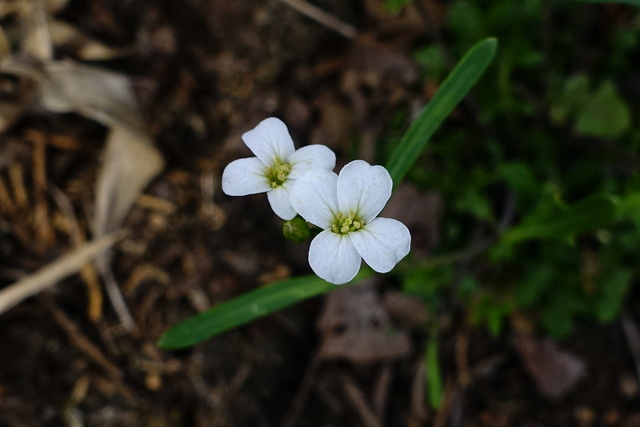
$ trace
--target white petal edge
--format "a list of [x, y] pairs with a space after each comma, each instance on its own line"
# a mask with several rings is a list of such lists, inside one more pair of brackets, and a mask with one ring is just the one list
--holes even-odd
[[338, 203], [336, 193], [336, 185], [338, 177], [335, 173], [329, 171], [318, 169], [314, 169], [309, 171], [299, 179], [286, 182], [289, 186], [290, 196], [290, 200], [293, 207], [305, 220], [321, 228], [326, 229], [332, 226], [338, 207]]
[[227, 165], [223, 172], [221, 185], [224, 193], [231, 196], [241, 196], [265, 192], [271, 189], [270, 183], [265, 175], [265, 166], [257, 157], [238, 159]]
[[346, 283], [353, 279], [360, 269], [361, 261], [361, 257], [356, 250], [348, 235], [341, 235], [334, 233], [329, 230], [324, 230], [312, 240], [309, 251], [309, 264], [316, 275], [330, 283], [337, 285]]
[[354, 246], [367, 264], [375, 271], [381, 273], [385, 273], [391, 271], [399, 261], [409, 253], [410, 249], [411, 236], [407, 227], [398, 220], [386, 218], [376, 218], [362, 229], [356, 232], [349, 233]]
[[285, 220], [290, 220], [296, 216], [296, 212], [292, 206], [290, 200], [290, 195], [288, 190], [284, 186], [280, 186], [273, 189], [267, 193], [268, 200], [274, 213], [282, 219]]
[[272, 166], [276, 157], [283, 161], [287, 162], [289, 158], [295, 151], [294, 143], [285, 124], [280, 120], [276, 118], [267, 118], [261, 122], [253, 129], [243, 134], [242, 139], [252, 152], [267, 166]]
[[392, 191], [393, 183], [388, 171], [383, 167], [378, 165], [372, 166], [366, 162], [361, 160], [355, 160], [344, 166], [339, 175], [337, 186], [337, 192], [340, 209], [344, 212], [352, 211], [357, 214], [367, 223], [374, 219], [382, 210], [389, 199]]
[[292, 166], [291, 173], [290, 171], [288, 178], [295, 179], [299, 178], [308, 171], [316, 168], [331, 171], [334, 169], [336, 162], [336, 157], [334, 152], [326, 146], [318, 144], [306, 146], [297, 150], [290, 156], [289, 160]]

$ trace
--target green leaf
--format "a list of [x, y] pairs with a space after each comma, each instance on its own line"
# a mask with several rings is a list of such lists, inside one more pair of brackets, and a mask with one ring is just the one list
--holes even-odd
[[454, 32], [460, 37], [463, 37], [467, 40], [477, 39], [485, 35], [486, 35], [483, 24], [483, 13], [479, 8], [475, 2], [464, 0], [457, 0], [451, 7], [449, 11], [448, 20], [449, 25]]
[[589, 96], [589, 78], [584, 74], [578, 74], [566, 80], [561, 94], [557, 98], [552, 101], [550, 112], [550, 119], [557, 124], [562, 125], [566, 123], [567, 119], [571, 116], [585, 104]]
[[535, 238], [567, 240], [582, 232], [596, 230], [609, 224], [615, 219], [616, 213], [615, 204], [611, 196], [600, 194], [596, 194], [566, 207], [558, 205], [547, 209], [535, 211], [523, 220], [522, 224], [509, 230], [502, 235], [500, 243], [511, 245], [521, 241]]
[[565, 336], [570, 333], [573, 328], [574, 323], [573, 320], [574, 311], [568, 309], [562, 302], [555, 301], [547, 306], [543, 309], [541, 321], [545, 328], [553, 337], [558, 338]]
[[441, 406], [443, 398], [443, 390], [438, 355], [438, 342], [437, 337], [432, 336], [428, 342], [425, 354], [426, 370], [426, 379], [428, 399], [432, 408], [437, 409]]
[[395, 185], [400, 183], [425, 148], [428, 141], [438, 127], [472, 88], [494, 58], [497, 47], [497, 40], [493, 38], [487, 38], [470, 49], [448, 76], [429, 103], [423, 109], [418, 117], [410, 127], [392, 154], [387, 166]]
[[492, 336], [497, 337], [502, 330], [505, 317], [514, 310], [511, 301], [504, 300], [489, 292], [479, 292], [477, 298], [472, 303], [470, 307], [470, 317], [473, 325], [477, 325], [484, 323]]
[[[239, 326], [309, 298], [329, 292], [336, 289], [336, 285], [332, 285], [315, 275], [311, 275], [278, 281], [242, 295], [188, 319], [169, 330], [161, 337], [158, 343], [158, 347], [171, 349], [188, 347], [225, 331]], [[349, 284], [354, 284], [372, 275], [372, 271], [364, 268]]]
[[440, 48], [434, 44], [417, 50], [413, 55], [414, 61], [424, 70], [429, 77], [438, 79], [444, 76], [446, 72], [446, 60]]
[[612, 321], [618, 314], [621, 310], [623, 301], [631, 283], [633, 276], [632, 272], [624, 269], [618, 268], [603, 278], [600, 287], [600, 291], [594, 306], [595, 314], [599, 321], [604, 323]]
[[631, 123], [631, 115], [628, 107], [620, 96], [614, 84], [610, 81], [606, 81], [599, 88], [597, 92], [590, 97], [579, 113], [575, 126], [576, 132], [586, 135], [601, 137], [617, 138], [629, 130]]
[[539, 302], [545, 291], [552, 286], [555, 279], [554, 277], [555, 271], [549, 264], [543, 264], [529, 270], [524, 276], [524, 279], [515, 285], [514, 294], [514, 299], [519, 305], [527, 307]]
[[572, 1], [587, 3], [611, 3], [626, 4], [634, 6], [640, 7], [640, 0], [574, 0]]
[[631, 193], [620, 198], [617, 207], [617, 215], [618, 219], [629, 219], [638, 227], [640, 227], [640, 193]]
[[411, 1], [412, 0], [387, 0], [384, 5], [385, 10], [390, 13], [395, 14], [397, 14], [401, 12]]
[[498, 167], [498, 175], [507, 182], [508, 186], [515, 192], [517, 199], [519, 210], [529, 209], [534, 206], [540, 194], [540, 187], [529, 166], [523, 162], [514, 162], [512, 163], [504, 163]]

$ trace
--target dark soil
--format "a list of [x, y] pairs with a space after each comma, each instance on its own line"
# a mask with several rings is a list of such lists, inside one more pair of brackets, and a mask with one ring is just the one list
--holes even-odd
[[[436, 83], [421, 80], [409, 53], [419, 43], [447, 33], [442, 27], [447, 4], [424, 1], [395, 17], [383, 11], [381, 1], [317, 0], [317, 6], [358, 28], [358, 37], [349, 40], [276, 0], [143, 1], [73, 0], [56, 15], [91, 37], [113, 47], [134, 46], [130, 54], [95, 64], [130, 75], [147, 125], [168, 164], [145, 192], [148, 201], [136, 204], [123, 226], [131, 232], [114, 253], [113, 270], [138, 327], [131, 333], [124, 331], [105, 294], [101, 314], [93, 319], [88, 312], [89, 295], [97, 293], [80, 274], [0, 315], [0, 426], [301, 426], [640, 426], [640, 392], [629, 340], [619, 321], [607, 326], [584, 324], [557, 345], [584, 364], [584, 375], [557, 398], [539, 389], [516, 344], [523, 330], [515, 325], [496, 339], [480, 326], [471, 326], [464, 312], [451, 302], [445, 314], [438, 314], [441, 371], [445, 393], [440, 411], [429, 408], [425, 394], [423, 357], [427, 335], [423, 329], [392, 319], [393, 327], [409, 335], [411, 349], [397, 357], [364, 362], [354, 359], [327, 360], [318, 351], [324, 337], [315, 327], [325, 299], [316, 298], [181, 351], [159, 350], [155, 343], [166, 330], [198, 312], [277, 279], [309, 273], [305, 246], [284, 241], [278, 221], [262, 195], [238, 198], [226, 197], [219, 188], [220, 173], [229, 160], [250, 155], [239, 136], [265, 118], [274, 115], [285, 120], [296, 144], [325, 143], [337, 153], [339, 166], [355, 156], [376, 163], [384, 161], [375, 142], [388, 133], [393, 112], [414, 110], [428, 101]], [[12, 212], [0, 206], [0, 287], [8, 285], [69, 251], [73, 245], [64, 225], [64, 216], [51, 200], [47, 218], [54, 235], [44, 241], [33, 213], [35, 198], [31, 167], [36, 135], [46, 140], [47, 182], [65, 193], [86, 236], [93, 209], [93, 189], [106, 133], [105, 127], [75, 114], [55, 114], [33, 108], [0, 137], [0, 180], [13, 196], [18, 175], [28, 198]], [[437, 230], [423, 222], [416, 252], [429, 253], [437, 240]], [[55, 58], [75, 58], [77, 45], [56, 46]], [[375, 289], [381, 295], [393, 292], [397, 284], [386, 278]], [[460, 111], [452, 120], [465, 120], [465, 111]], [[209, 194], [205, 182], [213, 182], [214, 194]]]

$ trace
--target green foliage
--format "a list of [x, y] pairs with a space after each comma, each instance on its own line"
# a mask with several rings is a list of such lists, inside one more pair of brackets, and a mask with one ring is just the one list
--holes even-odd
[[586, 231], [596, 230], [609, 224], [615, 217], [615, 206], [611, 197], [606, 195], [598, 194], [593, 195], [571, 205], [565, 205], [554, 191], [542, 199], [537, 209], [526, 216], [520, 224], [511, 228], [501, 236], [499, 244], [495, 246], [492, 252], [494, 260], [507, 256], [512, 252], [513, 245], [533, 239], [554, 239], [567, 242], [573, 241], [577, 235]]
[[498, 336], [502, 330], [505, 318], [513, 311], [513, 305], [509, 300], [502, 298], [491, 292], [483, 291], [479, 291], [474, 295], [474, 299], [470, 301], [469, 305], [471, 322], [475, 325], [484, 324], [493, 336]]
[[568, 1], [572, 1], [588, 3], [615, 3], [626, 4], [634, 6], [640, 7], [640, 0], [565, 0]]
[[443, 397], [443, 389], [438, 354], [439, 348], [437, 336], [433, 332], [431, 337], [428, 341], [425, 356], [425, 369], [428, 400], [432, 408], [437, 409], [442, 405]]
[[[300, 301], [329, 292], [337, 287], [315, 276], [304, 276], [276, 282], [223, 303], [187, 320], [172, 328], [162, 336], [158, 343], [160, 348], [179, 348], [191, 346], [199, 342], [218, 334], [287, 307]], [[356, 283], [372, 275], [371, 270], [362, 270], [351, 283]]]
[[574, 121], [573, 127], [576, 134], [606, 138], [618, 138], [630, 130], [631, 122], [631, 115], [629, 107], [620, 96], [613, 82], [609, 80], [603, 81], [597, 89], [593, 91], [589, 89], [589, 81], [587, 76], [580, 74], [567, 80], [563, 92], [550, 111], [551, 119], [560, 125], [565, 123], [572, 117]]
[[413, 56], [414, 60], [422, 69], [424, 74], [430, 78], [438, 81], [442, 79], [446, 73], [446, 60], [441, 50], [436, 45], [431, 45], [418, 49]]
[[[636, 171], [640, 149], [640, 123], [632, 88], [637, 79], [632, 59], [640, 54], [640, 11], [626, 8], [625, 20], [605, 28], [582, 20], [582, 9], [590, 8], [595, 12], [600, 6], [570, 2], [546, 2], [531, 0], [516, 3], [499, 0], [458, 0], [450, 6], [447, 23], [449, 53], [458, 54], [473, 40], [491, 35], [501, 40], [500, 53], [474, 90], [474, 104], [458, 111], [457, 119], [443, 132], [439, 133], [407, 176], [419, 187], [440, 193], [445, 202], [440, 253], [459, 253], [474, 245], [473, 235], [479, 230], [497, 240], [486, 253], [473, 261], [481, 266], [482, 276], [466, 275], [456, 285], [456, 296], [463, 301], [472, 320], [498, 335], [512, 311], [525, 311], [554, 337], [569, 333], [576, 322], [586, 318], [605, 323], [615, 319], [640, 271], [636, 253], [640, 236], [640, 176]], [[438, 80], [441, 48], [428, 44], [416, 50], [415, 57], [426, 79]], [[422, 294], [436, 289], [429, 301], [430, 307], [440, 304], [449, 286], [424, 277]], [[588, 26], [599, 33], [588, 36], [592, 44], [582, 49], [576, 48], [576, 35]], [[419, 281], [411, 281], [412, 274], [405, 274], [404, 289], [418, 295]]]
[[402, 284], [404, 292], [418, 297], [428, 304], [435, 308], [441, 299], [442, 293], [450, 284], [453, 277], [453, 269], [451, 265], [444, 265], [421, 269], [411, 269], [404, 275]]
[[406, 6], [410, 3], [411, 3], [411, 0], [386, 0], [384, 7], [385, 7], [385, 10], [392, 14], [397, 14], [401, 12], [404, 8]]
[[497, 39], [490, 38], [482, 41], [473, 46], [463, 57], [447, 78], [433, 97], [407, 131], [390, 157], [387, 168], [396, 185], [402, 180], [420, 155], [425, 149], [427, 143], [435, 131], [450, 113], [467, 94], [475, 84], [494, 58], [497, 47]]

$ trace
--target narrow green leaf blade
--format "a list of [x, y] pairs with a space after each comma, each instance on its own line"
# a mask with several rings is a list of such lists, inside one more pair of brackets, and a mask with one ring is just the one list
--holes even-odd
[[572, 0], [576, 2], [589, 3], [611, 3], [626, 4], [634, 6], [640, 7], [640, 0]]
[[[329, 292], [336, 289], [336, 285], [333, 285], [314, 275], [309, 275], [275, 282], [242, 295], [188, 319], [177, 325], [165, 333], [158, 342], [158, 346], [162, 348], [173, 349], [191, 346], [225, 331], [239, 326], [309, 298]], [[354, 284], [372, 275], [372, 271], [364, 268], [349, 284]]]
[[493, 38], [487, 38], [480, 42], [470, 49], [452, 71], [433, 97], [410, 127], [392, 154], [387, 166], [395, 185], [400, 183], [425, 148], [428, 141], [435, 131], [440, 125], [472, 88], [494, 58], [497, 47], [497, 40]]
[[428, 398], [430, 404], [432, 408], [437, 409], [441, 408], [443, 397], [443, 389], [438, 356], [438, 350], [439, 346], [437, 337], [433, 336], [428, 340], [425, 356], [426, 375]]

